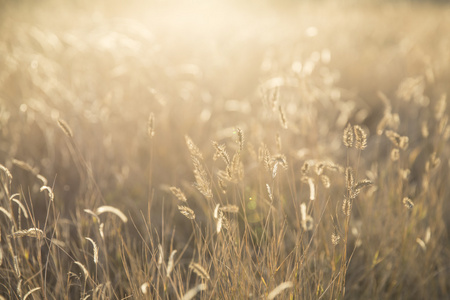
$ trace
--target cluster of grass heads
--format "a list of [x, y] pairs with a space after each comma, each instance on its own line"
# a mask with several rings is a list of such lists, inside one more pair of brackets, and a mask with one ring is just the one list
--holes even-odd
[[350, 1], [340, 8], [332, 2], [256, 10], [254, 5], [238, 4], [239, 10], [219, 3], [194, 6], [134, 2], [127, 7], [97, 1], [93, 4], [74, 2], [65, 7], [51, 1], [38, 5], [25, 2], [4, 4], [0, 25], [0, 294], [5, 299], [270, 299], [442, 299], [450, 294], [450, 190], [448, 186], [450, 129], [448, 101], [450, 94], [450, 39], [445, 34], [450, 25], [449, 7], [391, 5], [355, 7]]

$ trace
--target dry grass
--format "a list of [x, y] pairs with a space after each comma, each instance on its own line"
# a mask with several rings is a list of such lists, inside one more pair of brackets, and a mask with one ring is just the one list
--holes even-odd
[[272, 4], [200, 2], [192, 7], [185, 3], [132, 1], [127, 7], [116, 1], [75, 2], [64, 5], [51, 0], [40, 3], [3, 2], [0, 18], [0, 299], [417, 299], [444, 299], [450, 296], [450, 190], [448, 186], [450, 125], [448, 100], [450, 76], [450, 7], [403, 2], [394, 4], [348, 1], [338, 5], [332, 1]]

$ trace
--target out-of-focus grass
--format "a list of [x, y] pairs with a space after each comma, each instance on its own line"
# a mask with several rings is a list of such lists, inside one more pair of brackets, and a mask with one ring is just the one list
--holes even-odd
[[[248, 299], [271, 297], [277, 285], [286, 282], [279, 298], [444, 298], [448, 296], [449, 268], [448, 212], [449, 132], [447, 98], [450, 94], [449, 7], [441, 5], [400, 3], [312, 2], [273, 4], [206, 2], [112, 2], [34, 3], [26, 2], [3, 2], [0, 17], [0, 157], [2, 186], [0, 292], [5, 298], [19, 298], [38, 287], [29, 297], [54, 299], [69, 298], [180, 298], [201, 282], [200, 298]], [[347, 124], [360, 125], [368, 136], [368, 147], [362, 151], [342, 145], [342, 135]], [[347, 190], [344, 169], [352, 168], [356, 183], [366, 178], [373, 182], [355, 197], [349, 217], [342, 212], [343, 199], [352, 197], [353, 189]], [[200, 167], [205, 169], [204, 184], [211, 187], [213, 197], [206, 197], [193, 185]], [[112, 213], [103, 213], [96, 217], [89, 212], [106, 205], [116, 207], [129, 218], [126, 224]], [[195, 170], [184, 136], [189, 136], [203, 154]], [[18, 237], [13, 233], [30, 228], [43, 229], [43, 237]], [[210, 279], [203, 279], [189, 268], [191, 261], [204, 268]], [[216, 159], [212, 140], [225, 145], [230, 162], [223, 153]], [[181, 204], [195, 211], [195, 221], [188, 220], [177, 209]], [[186, 195], [187, 203], [180, 202], [169, 190], [174, 185]], [[57, 122], [64, 119], [74, 136], [66, 136]], [[408, 146], [402, 147], [388, 136], [408, 137]], [[154, 114], [154, 137], [148, 135], [149, 115]], [[240, 150], [237, 127], [244, 133], [244, 144]], [[226, 211], [227, 204], [239, 207], [237, 215]], [[415, 205], [408, 210], [402, 202], [407, 196]], [[98, 263], [94, 263], [94, 248], [88, 236], [98, 248]], [[173, 251], [173, 269], [168, 276], [169, 256]], [[218, 203], [225, 211], [213, 216]], [[304, 221], [313, 218], [312, 229]], [[48, 190], [55, 194], [52, 202]]]

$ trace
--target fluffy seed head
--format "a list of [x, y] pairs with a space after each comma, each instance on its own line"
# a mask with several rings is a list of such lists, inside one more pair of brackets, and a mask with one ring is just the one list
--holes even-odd
[[402, 201], [406, 208], [411, 209], [414, 207], [414, 204], [408, 197], [404, 197], [403, 200], [404, 201]]
[[185, 138], [186, 144], [192, 156], [196, 157], [199, 159], [203, 159], [203, 157], [199, 149], [194, 143], [190, 137], [186, 135]]
[[148, 292], [150, 286], [148, 282], [143, 283], [140, 287], [140, 291], [141, 289], [142, 294], [146, 295]]
[[301, 217], [303, 219], [305, 219], [307, 214], [306, 213], [306, 205], [307, 204], [303, 203], [300, 205]]
[[308, 161], [305, 161], [301, 169], [301, 171], [302, 175], [306, 175], [309, 170], [310, 164]]
[[217, 158], [221, 157], [228, 167], [230, 164], [230, 159], [228, 154], [226, 151], [226, 146], [223, 144], [219, 144], [215, 141], [213, 141], [212, 144], [216, 151], [213, 158], [215, 159], [213, 160], [217, 160]]
[[194, 167], [194, 174], [196, 181], [194, 184], [198, 191], [204, 195], [207, 199], [211, 199], [213, 196], [209, 181], [208, 176], [203, 166], [199, 160], [198, 157], [192, 155], [192, 159]]
[[91, 215], [94, 219], [94, 221], [98, 221], [99, 219], [98, 215], [91, 210], [89, 209], [84, 209], [84, 213], [85, 212]]
[[207, 285], [202, 283], [191, 289], [187, 292], [184, 295], [181, 300], [190, 300], [194, 298], [197, 294], [199, 292], [207, 289]]
[[48, 183], [47, 179], [42, 175], [40, 174], [38, 174], [36, 175], [37, 179], [38, 179], [42, 182], [43, 186], [46, 186]]
[[275, 163], [272, 170], [272, 178], [275, 178], [277, 173], [278, 167], [278, 162], [275, 162]]
[[227, 205], [220, 208], [220, 210], [224, 212], [231, 213], [238, 213], [239, 211], [239, 207], [235, 205]]
[[219, 233], [220, 233], [222, 227], [223, 219], [223, 214], [221, 214], [217, 221], [216, 228], [216, 232]]
[[11, 213], [10, 213], [4, 208], [0, 206], [0, 212], [1, 212], [11, 221], [9, 222], [13, 222], [12, 216]]
[[395, 147], [400, 147], [400, 140], [401, 136], [397, 133], [391, 130], [386, 130], [385, 134]]
[[54, 201], [54, 194], [52, 190], [53, 189], [48, 186], [42, 186], [40, 189], [41, 192], [45, 190], [48, 192], [48, 195], [51, 201]]
[[151, 139], [155, 134], [155, 121], [153, 112], [151, 113], [150, 113], [148, 121], [148, 134]]
[[21, 276], [21, 271], [19, 265], [18, 257], [16, 254], [13, 258], [14, 265], [14, 269], [17, 276], [18, 277], [20, 278]]
[[186, 206], [178, 205], [178, 208], [181, 214], [182, 214], [187, 218], [192, 220], [195, 219], [195, 214], [193, 210]]
[[158, 244], [158, 248], [159, 256], [157, 264], [158, 264], [158, 268], [160, 267], [163, 262], [164, 258], [164, 255], [163, 250], [161, 244]]
[[23, 300], [26, 300], [28, 297], [29, 296], [33, 293], [41, 289], [40, 287], [35, 287], [37, 288], [34, 288], [27, 292], [23, 298]]
[[24, 170], [36, 175], [37, 175], [37, 172], [35, 168], [34, 168], [29, 164], [28, 163], [17, 159], [13, 159], [13, 164]]
[[73, 137], [73, 133], [70, 127], [67, 123], [67, 122], [62, 119], [58, 119], [58, 124], [59, 126], [63, 131], [66, 136], [71, 138]]
[[301, 223], [303, 230], [307, 231], [311, 231], [313, 228], [314, 223], [313, 218], [309, 215], [307, 215], [305, 219], [303, 219]]
[[80, 267], [84, 274], [86, 278], [89, 278], [89, 273], [87, 269], [81, 262], [77, 261], [73, 262]]
[[238, 127], [236, 129], [237, 135], [237, 139], [239, 146], [239, 151], [242, 152], [244, 148], [244, 134], [242, 130]]
[[421, 239], [420, 238], [416, 238], [416, 241], [422, 249], [424, 251], [426, 251], [426, 246], [425, 242]]
[[396, 161], [399, 160], [400, 156], [400, 153], [398, 148], [394, 148], [394, 150], [393, 148], [390, 154], [390, 157], [392, 161]]
[[185, 195], [179, 188], [175, 187], [170, 187], [170, 190], [177, 199], [183, 202], [187, 202], [187, 199]]
[[269, 184], [266, 184], [266, 186], [270, 200], [273, 201], [273, 195], [270, 187]]
[[284, 282], [279, 285], [270, 292], [267, 298], [268, 300], [272, 300], [273, 299], [277, 296], [284, 290], [293, 287], [293, 283], [290, 281], [286, 281], [288, 282]]
[[281, 105], [278, 108], [279, 112], [280, 122], [283, 128], [287, 129], [288, 128], [288, 124], [286, 119], [284, 111]]
[[308, 178], [308, 182], [310, 190], [310, 199], [311, 201], [315, 200], [315, 186], [314, 182], [312, 178]]
[[369, 186], [373, 184], [372, 181], [368, 180], [369, 179], [365, 179], [361, 181], [360, 181], [354, 186], [354, 190], [360, 190], [365, 187]]
[[400, 149], [405, 150], [408, 148], [409, 142], [409, 138], [406, 136], [401, 136], [399, 141], [399, 145]]
[[354, 128], [355, 138], [356, 142], [355, 144], [355, 148], [362, 150], [366, 148], [367, 146], [367, 136], [363, 129], [358, 125], [355, 125]]
[[344, 145], [348, 148], [351, 148], [353, 145], [354, 136], [353, 134], [352, 127], [349, 123], [345, 129], [344, 128], [343, 141]]
[[17, 294], [18, 294], [21, 299], [22, 297], [22, 281], [24, 280], [20, 279], [18, 283], [16, 288]]
[[313, 229], [313, 218], [309, 215], [307, 214], [306, 209], [306, 204], [304, 203], [302, 203], [300, 207], [301, 213], [301, 219], [302, 217], [301, 225], [304, 231], [309, 231]]
[[99, 226], [99, 232], [102, 239], [104, 239], [104, 229], [103, 231], [104, 227], [104, 223], [100, 223]]
[[123, 212], [116, 208], [111, 206], [101, 206], [96, 209], [95, 212], [98, 215], [100, 215], [104, 213], [112, 213], [119, 217], [125, 224], [127, 222], [127, 218]]
[[226, 194], [227, 190], [227, 186], [225, 182], [220, 178], [218, 178], [218, 183], [219, 187], [221, 190], [222, 194]]
[[214, 210], [213, 216], [216, 220], [217, 219], [219, 215], [218, 216], [219, 212], [220, 204], [217, 204]]
[[42, 230], [38, 228], [28, 228], [30, 229], [15, 231], [11, 236], [16, 238], [27, 237], [40, 238], [44, 236], [44, 234]]
[[351, 215], [352, 205], [351, 200], [344, 198], [342, 206], [342, 210], [345, 216], [349, 217]]
[[93, 247], [94, 259], [94, 263], [97, 264], [98, 262], [98, 247], [96, 243], [90, 238], [89, 237], [85, 237], [85, 239], [89, 241], [92, 245]]
[[339, 244], [340, 238], [339, 234], [333, 233], [332, 232], [331, 238], [332, 244], [335, 246]]
[[1, 169], [7, 178], [8, 178], [9, 183], [10, 185], [13, 178], [10, 172], [4, 165], [0, 164], [0, 171]]
[[353, 189], [354, 182], [353, 171], [351, 167], [347, 167], [345, 170], [345, 177], [347, 190], [350, 191]]
[[322, 183], [324, 187], [328, 189], [329, 187], [330, 189], [330, 181], [329, 177], [325, 175], [321, 175], [320, 178]]
[[315, 165], [315, 171], [318, 176], [322, 175], [325, 168], [325, 164], [324, 162], [320, 162]]
[[210, 280], [210, 277], [208, 273], [200, 264], [192, 262], [189, 266], [190, 269], [199, 276], [203, 279], [206, 280]]
[[170, 275], [173, 269], [174, 265], [174, 255], [176, 254], [177, 250], [173, 250], [169, 258], [169, 259], [166, 272], [166, 276], [169, 277], [170, 277]]

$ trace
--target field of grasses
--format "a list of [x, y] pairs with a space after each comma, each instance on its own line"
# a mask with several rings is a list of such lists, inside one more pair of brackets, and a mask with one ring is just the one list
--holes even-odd
[[394, 1], [139, 1], [48, 1], [0, 1], [0, 299], [445, 299], [450, 297], [450, 121], [450, 6], [418, 2]]

